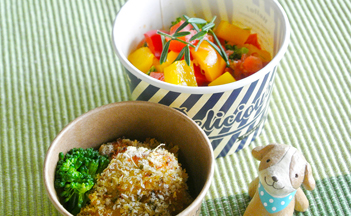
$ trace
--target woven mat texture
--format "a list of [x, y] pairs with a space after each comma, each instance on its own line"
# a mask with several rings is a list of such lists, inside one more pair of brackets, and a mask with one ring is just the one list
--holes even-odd
[[[74, 0], [0, 0], [0, 209], [1, 215], [60, 215], [47, 197], [43, 182], [42, 170], [46, 152], [52, 141], [62, 128], [75, 118], [92, 109], [108, 103], [130, 100], [130, 96], [121, 64], [114, 53], [111, 40], [112, 24], [116, 14], [125, 1], [121, 0]], [[351, 0], [279, 0], [287, 14], [291, 25], [291, 43], [285, 56], [279, 64], [270, 106], [270, 113], [263, 133], [248, 147], [233, 155], [216, 160], [214, 180], [202, 206], [202, 215], [242, 215], [249, 201], [248, 183], [257, 176], [258, 163], [251, 155], [252, 148], [274, 142], [292, 145], [301, 150], [312, 166], [317, 185], [314, 191], [305, 191], [310, 202], [310, 207], [307, 212], [295, 215], [351, 215], [351, 39]]]

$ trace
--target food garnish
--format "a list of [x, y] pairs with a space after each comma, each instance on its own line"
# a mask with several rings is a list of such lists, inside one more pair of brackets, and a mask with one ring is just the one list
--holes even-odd
[[109, 163], [108, 157], [106, 156], [100, 155], [98, 151], [91, 148], [86, 149], [80, 148], [75, 148], [67, 152], [65, 156], [62, 152], [59, 155], [59, 160], [57, 164], [55, 175], [55, 187], [58, 191], [62, 191], [59, 195], [63, 200], [64, 203], [67, 210], [73, 214], [77, 214], [84, 205], [88, 199], [87, 193], [92, 189], [95, 183], [97, 175], [102, 172], [104, 168], [106, 168]]

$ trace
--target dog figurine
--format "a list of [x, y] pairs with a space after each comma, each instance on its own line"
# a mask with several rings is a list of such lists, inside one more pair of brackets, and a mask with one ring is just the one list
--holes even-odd
[[303, 185], [308, 190], [313, 190], [315, 187], [315, 181], [312, 175], [311, 167], [302, 154], [294, 147], [282, 144], [270, 144], [266, 146], [260, 146], [253, 149], [252, 152], [253, 157], [260, 161], [259, 168], [258, 177], [249, 184], [249, 194], [252, 199], [249, 204], [243, 216], [293, 216], [294, 210], [303, 212], [306, 211], [309, 206], [309, 202], [306, 196], [300, 186]]

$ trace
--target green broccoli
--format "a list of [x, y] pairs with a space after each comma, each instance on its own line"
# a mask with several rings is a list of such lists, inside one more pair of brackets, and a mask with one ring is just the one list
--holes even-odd
[[73, 148], [65, 155], [61, 152], [59, 155], [59, 160], [57, 164], [55, 175], [55, 188], [63, 192], [60, 195], [64, 201], [66, 209], [70, 212], [75, 215], [79, 213], [81, 208], [84, 206], [88, 199], [88, 193], [93, 187], [95, 183], [97, 174], [101, 173], [107, 166], [109, 164], [109, 160], [107, 156], [100, 155], [98, 151], [91, 148], [86, 149], [80, 148]]

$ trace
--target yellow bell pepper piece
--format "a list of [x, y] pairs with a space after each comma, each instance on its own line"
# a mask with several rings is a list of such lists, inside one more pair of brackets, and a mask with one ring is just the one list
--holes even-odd
[[136, 68], [145, 73], [149, 72], [148, 71], [151, 67], [153, 63], [153, 61], [155, 57], [151, 51], [148, 47], [142, 47], [131, 53], [128, 57], [128, 59]]
[[165, 68], [172, 64], [179, 54], [178, 52], [170, 51], [167, 56], [167, 60], [163, 64], [159, 64], [159, 60], [157, 65], [157, 63], [155, 64], [154, 62], [154, 65], [157, 71], [159, 72], [163, 72]]
[[193, 48], [190, 50], [193, 57], [194, 61], [195, 64], [199, 64], [201, 69], [205, 72], [205, 76], [207, 80], [211, 82], [221, 75], [225, 69], [226, 65], [225, 61], [223, 59], [217, 52], [207, 41], [203, 41], [197, 51]]
[[259, 49], [255, 46], [251, 44], [244, 44], [244, 48], [245, 47], [249, 49], [248, 55], [250, 55], [254, 53], [257, 53], [260, 58], [261, 56], [261, 58], [263, 62], [267, 62], [271, 61], [272, 57], [271, 59], [271, 55], [268, 51], [264, 50], [261, 50]]
[[235, 82], [236, 81], [234, 77], [228, 72], [226, 72], [219, 77], [207, 85], [209, 86], [213, 86], [227, 84], [233, 82]]
[[234, 44], [242, 46], [244, 44], [251, 33], [251, 30], [249, 29], [243, 29], [237, 26], [232, 24], [227, 21], [221, 21], [216, 30], [215, 29], [215, 33], [218, 37], [230, 42], [234, 43]]
[[192, 62], [189, 67], [184, 60], [180, 60], [182, 61], [177, 61], [168, 66], [169, 67], [164, 68], [164, 74], [165, 82], [177, 85], [190, 86], [197, 86], [196, 77], [195, 79], [193, 64]]

